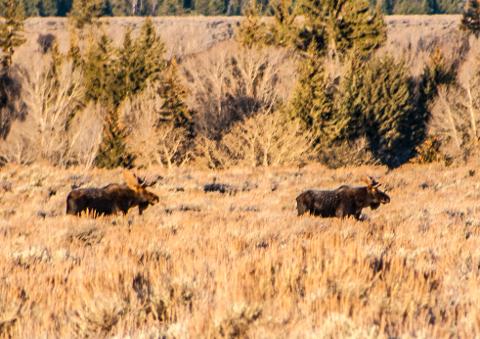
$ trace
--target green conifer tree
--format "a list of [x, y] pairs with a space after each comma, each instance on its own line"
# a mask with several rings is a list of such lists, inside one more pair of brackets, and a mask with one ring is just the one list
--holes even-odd
[[99, 20], [98, 22], [99, 17], [103, 14], [104, 8], [104, 0], [74, 0], [72, 8], [69, 14], [70, 19], [76, 29], [82, 30], [85, 26], [89, 26], [94, 24], [98, 26]]
[[112, 94], [114, 97], [114, 101], [117, 105], [125, 98], [136, 94], [144, 90], [148, 83], [157, 81], [162, 79], [162, 75], [166, 67], [165, 52], [165, 48], [164, 44], [156, 32], [155, 28], [151, 19], [147, 18], [141, 28], [140, 33], [135, 41], [132, 40], [130, 29], [125, 34], [122, 47], [118, 51], [118, 60], [116, 60], [116, 77], [115, 83], [112, 88]]
[[122, 167], [129, 168], [133, 166], [134, 156], [128, 152], [126, 144], [127, 131], [125, 127], [120, 124], [117, 110], [113, 107], [109, 107], [107, 112], [106, 119], [103, 131], [103, 137], [95, 161], [96, 166], [103, 168], [109, 168]]
[[93, 37], [90, 38], [84, 59], [83, 72], [83, 77], [86, 90], [86, 101], [102, 102], [102, 104], [109, 105], [115, 107], [120, 102], [116, 102], [112, 96], [113, 91], [112, 84], [116, 71], [114, 68], [115, 54], [116, 52], [113, 47], [111, 39], [105, 34], [102, 34], [98, 40]]
[[412, 156], [416, 145], [424, 138], [426, 127], [425, 115], [418, 112], [413, 81], [410, 77], [409, 72], [404, 62], [398, 62], [392, 57], [388, 56], [380, 58], [374, 58], [361, 68], [355, 67], [351, 70], [353, 75], [345, 85], [351, 87], [355, 97], [350, 110], [355, 113], [349, 124], [349, 138], [365, 135], [368, 139], [371, 150], [377, 159], [390, 166], [398, 166]]
[[271, 27], [271, 32], [272, 36], [269, 43], [273, 43], [279, 46], [286, 47], [295, 46], [297, 41], [298, 29], [295, 22], [298, 13], [297, 8], [297, 2], [290, 0], [270, 0], [270, 7], [273, 14], [274, 23]]
[[157, 34], [156, 29], [151, 18], [146, 18], [140, 30], [140, 33], [135, 43], [136, 56], [141, 59], [140, 63], [143, 64], [142, 69], [138, 69], [139, 77], [143, 83], [141, 89], [145, 88], [145, 81], [149, 80], [154, 81], [160, 79], [162, 73], [165, 69], [167, 65], [165, 58], [165, 54], [166, 50], [165, 45], [160, 36]]
[[353, 49], [362, 55], [370, 55], [372, 51], [378, 48], [386, 39], [386, 27], [381, 14], [378, 10], [372, 10], [367, 0], [304, 0], [301, 4], [300, 10], [305, 17], [306, 23], [302, 35], [308, 42], [313, 39], [317, 40], [317, 46], [321, 51], [325, 47], [323, 41], [327, 46], [328, 50], [335, 55], [340, 56], [345, 56], [347, 52]]
[[84, 62], [82, 54], [80, 48], [79, 43], [79, 39], [77, 30], [73, 29], [71, 29], [69, 35], [70, 39], [69, 50], [68, 48], [67, 58], [72, 61], [73, 69], [80, 69], [84, 66]]
[[142, 60], [137, 58], [135, 47], [131, 35], [132, 31], [129, 27], [125, 33], [122, 46], [118, 51], [117, 69], [115, 83], [112, 89], [112, 93], [115, 102], [120, 103], [125, 97], [130, 96], [137, 92], [140, 86], [138, 78], [137, 68], [141, 68]]
[[177, 127], [185, 128], [191, 135], [193, 132], [193, 123], [191, 114], [185, 102], [186, 92], [185, 88], [181, 84], [178, 74], [177, 64], [174, 58], [166, 70], [165, 70], [159, 93], [164, 100], [161, 110], [158, 123], [160, 124], [165, 123], [172, 123]]
[[334, 96], [333, 87], [324, 71], [324, 62], [322, 57], [317, 54], [317, 47], [313, 41], [308, 50], [305, 58], [302, 62], [299, 69], [299, 77], [289, 109], [290, 116], [295, 119], [297, 118], [304, 123], [305, 128], [314, 132], [319, 144], [325, 144], [333, 138], [331, 134], [331, 121], [333, 112]]
[[269, 31], [267, 26], [265, 22], [262, 22], [260, 14], [261, 9], [261, 5], [257, 4], [257, 0], [250, 0], [248, 4], [244, 11], [244, 15], [237, 32], [236, 36], [238, 41], [244, 46], [251, 48], [256, 45], [257, 46], [261, 46], [272, 43], [270, 38], [269, 40]]
[[5, 21], [0, 24], [0, 47], [2, 51], [1, 61], [3, 70], [9, 69], [12, 63], [12, 59], [15, 49], [21, 45], [26, 41], [23, 36], [24, 16], [23, 3], [17, 0], [0, 0], [0, 9], [4, 14]]

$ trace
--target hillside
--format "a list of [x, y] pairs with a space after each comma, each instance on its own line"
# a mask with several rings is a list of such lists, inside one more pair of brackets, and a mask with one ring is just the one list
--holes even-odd
[[[413, 54], [424, 51], [428, 51], [437, 46], [448, 46], [449, 51], [458, 44], [460, 36], [458, 28], [461, 16], [455, 15], [438, 15], [436, 16], [387, 16], [386, 21], [388, 28], [388, 41], [385, 48], [399, 55], [403, 51]], [[233, 39], [240, 17], [153, 17], [154, 22], [167, 45], [170, 54], [184, 56], [201, 52], [206, 50], [221, 42]], [[40, 34], [52, 34], [57, 37], [61, 49], [65, 51], [68, 47], [68, 20], [64, 18], [30, 18], [26, 20], [25, 28], [27, 43], [18, 49], [15, 57], [20, 61], [30, 61], [32, 54], [38, 51], [37, 39]], [[123, 33], [126, 27], [138, 28], [145, 19], [138, 17], [119, 17], [103, 19], [105, 31], [113, 38], [116, 43], [120, 42], [123, 37]]]

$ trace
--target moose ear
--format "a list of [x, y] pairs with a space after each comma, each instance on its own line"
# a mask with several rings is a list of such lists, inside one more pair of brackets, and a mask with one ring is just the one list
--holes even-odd
[[139, 184], [138, 179], [134, 174], [129, 171], [125, 170], [123, 173], [124, 180], [128, 187], [134, 190], [137, 190], [142, 187]]
[[372, 177], [368, 176], [366, 176], [365, 178], [364, 176], [363, 182], [366, 183], [367, 187], [370, 188], [372, 187]]

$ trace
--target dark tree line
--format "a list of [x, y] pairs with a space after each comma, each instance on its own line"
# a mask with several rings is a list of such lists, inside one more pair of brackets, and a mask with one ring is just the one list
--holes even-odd
[[[150, 16], [173, 15], [239, 15], [243, 14], [249, 2], [245, 0], [99, 0], [99, 4], [102, 16]], [[385, 14], [432, 14], [461, 13], [465, 0], [369, 0], [372, 7], [380, 7]], [[26, 16], [66, 16], [73, 7], [73, 0], [22, 0], [25, 10]], [[267, 9], [269, 0], [262, 0], [263, 8]], [[270, 14], [268, 10], [266, 14]]]

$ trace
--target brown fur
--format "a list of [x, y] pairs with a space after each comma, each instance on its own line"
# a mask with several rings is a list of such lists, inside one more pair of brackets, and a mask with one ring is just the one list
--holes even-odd
[[308, 190], [302, 193], [296, 198], [298, 215], [302, 215], [307, 212], [314, 215], [324, 217], [335, 217], [344, 218], [350, 216], [359, 219], [363, 208], [369, 207], [373, 209], [379, 208], [380, 204], [385, 204], [390, 202], [390, 197], [386, 194], [377, 188], [381, 185], [370, 177], [368, 177], [367, 186], [361, 187], [353, 187], [344, 185], [334, 190]]
[[140, 215], [150, 205], [156, 204], [159, 200], [158, 196], [146, 190], [146, 187], [153, 185], [158, 179], [152, 182], [146, 182], [140, 179], [130, 172], [124, 172], [124, 177], [126, 184], [110, 184], [101, 188], [86, 188], [73, 190], [68, 194], [66, 204], [67, 204], [66, 213], [69, 214], [79, 215], [84, 211], [88, 210], [98, 215], [107, 215], [121, 212], [125, 215], [131, 207], [138, 206]]

